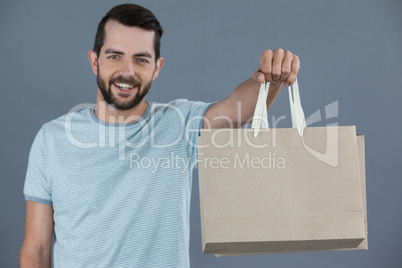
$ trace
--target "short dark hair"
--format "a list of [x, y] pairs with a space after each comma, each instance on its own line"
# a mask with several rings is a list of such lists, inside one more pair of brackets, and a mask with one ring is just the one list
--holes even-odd
[[105, 25], [108, 20], [114, 20], [126, 26], [136, 26], [146, 30], [153, 30], [155, 33], [154, 38], [154, 42], [155, 60], [159, 59], [160, 55], [160, 40], [163, 34], [163, 30], [158, 20], [151, 11], [141, 6], [134, 4], [122, 4], [114, 7], [103, 17], [98, 26], [97, 30], [93, 49], [95, 53], [99, 56], [102, 47], [104, 43], [105, 35]]

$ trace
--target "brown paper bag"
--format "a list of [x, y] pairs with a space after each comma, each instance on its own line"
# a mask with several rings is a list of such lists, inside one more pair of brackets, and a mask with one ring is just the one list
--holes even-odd
[[357, 249], [367, 249], [367, 221], [365, 201], [364, 137], [356, 134], [355, 126], [304, 127], [301, 136], [299, 129], [260, 129], [256, 138], [253, 129], [203, 129], [198, 139], [198, 159], [203, 253], [221, 256], [252, 254]]
[[[337, 249], [329, 249], [332, 250], [364, 250], [368, 249], [367, 234], [368, 234], [367, 227], [367, 218], [366, 195], [366, 189], [365, 166], [365, 161], [364, 140], [364, 136], [357, 134], [357, 140], [359, 159], [359, 165], [361, 181], [361, 186], [363, 206], [364, 217], [365, 239], [356, 247]], [[242, 255], [259, 254], [282, 253], [288, 253], [293, 251], [285, 251], [281, 252], [266, 252], [254, 253], [232, 254], [214, 254], [218, 257], [229, 256]], [[314, 251], [314, 250], [301, 250], [297, 252], [303, 252]], [[323, 250], [325, 249], [320, 249]]]

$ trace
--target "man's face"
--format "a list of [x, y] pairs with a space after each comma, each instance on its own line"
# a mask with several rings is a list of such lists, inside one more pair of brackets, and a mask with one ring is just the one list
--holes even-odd
[[104, 99], [109, 104], [113, 104], [118, 110], [127, 110], [136, 106], [143, 101], [145, 96], [150, 89], [152, 80], [158, 76], [159, 71], [163, 64], [163, 60], [161, 57], [155, 64], [155, 55], [153, 43], [155, 33], [136, 27], [131, 27], [125, 26], [114, 20], [109, 20], [105, 26], [105, 39], [98, 58], [94, 62], [91, 58], [95, 56], [90, 52], [90, 59], [94, 71], [97, 76], [97, 83]]

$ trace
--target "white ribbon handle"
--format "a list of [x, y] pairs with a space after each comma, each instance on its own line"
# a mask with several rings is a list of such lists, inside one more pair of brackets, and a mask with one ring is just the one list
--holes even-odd
[[[297, 78], [294, 83], [289, 88], [288, 86], [289, 98], [290, 105], [292, 124], [292, 128], [297, 128], [300, 136], [303, 136], [303, 130], [306, 126], [304, 113], [301, 104], [299, 89]], [[292, 96], [292, 88], [293, 90], [293, 99]]]
[[264, 83], [266, 82], [262, 83], [261, 84], [260, 89], [256, 105], [252, 123], [252, 126], [251, 126], [254, 130], [254, 137], [258, 136], [259, 130], [259, 129], [264, 128], [268, 128], [268, 123], [267, 112], [266, 101], [268, 94], [270, 83], [271, 82]]
[[[292, 128], [297, 128], [299, 135], [303, 137], [303, 130], [306, 126], [304, 113], [301, 104], [298, 83], [297, 78], [294, 83], [288, 88], [290, 107], [292, 124]], [[266, 101], [269, 90], [270, 82], [264, 83], [261, 84], [259, 93], [256, 105], [251, 128], [255, 129], [254, 130], [254, 137], [257, 137], [260, 128], [268, 128], [268, 123]]]

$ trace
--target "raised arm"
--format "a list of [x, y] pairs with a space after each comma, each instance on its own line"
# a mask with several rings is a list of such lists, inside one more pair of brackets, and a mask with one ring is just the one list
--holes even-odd
[[39, 203], [30, 201], [26, 201], [26, 206], [25, 238], [20, 253], [20, 268], [51, 268], [51, 250], [54, 226], [53, 217], [53, 207]]
[[283, 85], [288, 86], [292, 84], [295, 80], [300, 67], [300, 62], [298, 56], [282, 49], [276, 49], [275, 51], [269, 50], [264, 51], [260, 58], [259, 68], [252, 73], [252, 77], [244, 82], [237, 86], [233, 93], [227, 98], [211, 106], [206, 113], [204, 121], [204, 128], [237, 128], [249, 121], [253, 115], [259, 91], [260, 85], [263, 81], [271, 82], [267, 99], [267, 109], [269, 110], [275, 101]]

